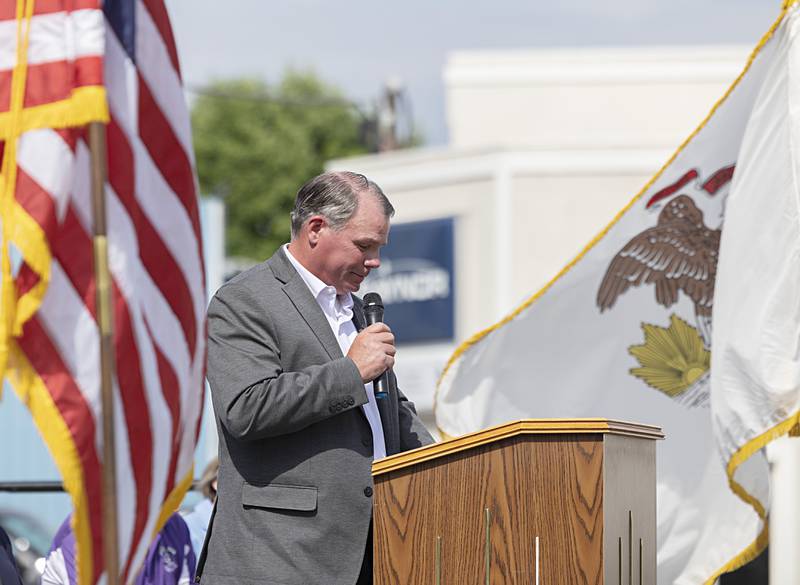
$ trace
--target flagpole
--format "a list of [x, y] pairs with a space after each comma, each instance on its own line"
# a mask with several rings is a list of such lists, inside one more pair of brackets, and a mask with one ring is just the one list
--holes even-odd
[[103, 472], [102, 476], [103, 500], [103, 551], [108, 585], [119, 585], [119, 561], [116, 485], [116, 462], [115, 453], [113, 377], [114, 362], [113, 349], [111, 282], [108, 258], [107, 231], [104, 190], [107, 173], [106, 157], [105, 124], [98, 122], [88, 124], [89, 145], [91, 156], [91, 178], [93, 221], [94, 225], [93, 244], [96, 291], [96, 311], [100, 337], [101, 392], [103, 439]]

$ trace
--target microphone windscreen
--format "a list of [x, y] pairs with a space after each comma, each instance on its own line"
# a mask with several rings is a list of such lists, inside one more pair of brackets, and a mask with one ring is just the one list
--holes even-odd
[[371, 292], [364, 295], [363, 299], [363, 303], [365, 310], [371, 307], [378, 307], [383, 308], [382, 300], [379, 294], [374, 292]]

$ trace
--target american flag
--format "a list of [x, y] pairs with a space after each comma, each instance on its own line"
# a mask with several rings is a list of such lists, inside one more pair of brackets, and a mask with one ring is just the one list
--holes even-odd
[[89, 148], [84, 123], [105, 118], [105, 95], [110, 116], [106, 128], [108, 174], [105, 192], [114, 322], [116, 471], [121, 581], [130, 582], [146, 555], [149, 542], [181, 500], [191, 481], [193, 456], [202, 412], [205, 353], [205, 282], [190, 127], [174, 39], [163, 0], [19, 0], [0, 4], [0, 126], [4, 147], [0, 208], [4, 247], [3, 327], [0, 331], [0, 371], [7, 358], [6, 376], [30, 410], [59, 468], [74, 505], [73, 525], [78, 545], [78, 570], [81, 585], [96, 583], [104, 571], [101, 484], [103, 451], [100, 397], [99, 331], [96, 319]]

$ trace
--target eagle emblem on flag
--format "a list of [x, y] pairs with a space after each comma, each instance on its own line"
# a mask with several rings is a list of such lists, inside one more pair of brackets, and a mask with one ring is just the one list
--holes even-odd
[[[689, 194], [675, 194], [700, 175], [695, 168], [683, 175], [680, 180], [656, 193], [647, 203], [648, 209], [671, 196], [659, 213], [656, 224], [631, 238], [613, 258], [598, 288], [596, 302], [601, 312], [612, 308], [620, 297], [632, 287], [653, 285], [657, 303], [667, 309], [677, 303], [680, 294], [686, 295], [694, 305], [696, 328], [676, 315], [671, 315], [669, 328], [643, 323], [645, 344], [630, 347], [629, 351], [639, 362], [641, 367], [632, 369], [631, 374], [643, 380], [650, 386], [692, 406], [707, 404], [714, 288], [722, 227], [715, 229], [706, 225], [702, 211]], [[712, 198], [733, 176], [732, 165], [716, 171], [700, 188]]]

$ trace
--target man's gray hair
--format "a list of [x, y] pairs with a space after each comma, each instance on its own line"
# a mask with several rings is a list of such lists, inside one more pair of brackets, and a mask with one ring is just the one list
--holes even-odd
[[382, 206], [385, 215], [388, 219], [394, 215], [394, 208], [379, 186], [363, 175], [347, 171], [337, 171], [324, 173], [309, 180], [299, 189], [291, 215], [291, 235], [293, 239], [298, 235], [304, 223], [313, 215], [323, 215], [335, 231], [341, 229], [356, 212], [360, 193], [368, 193], [376, 197]]

